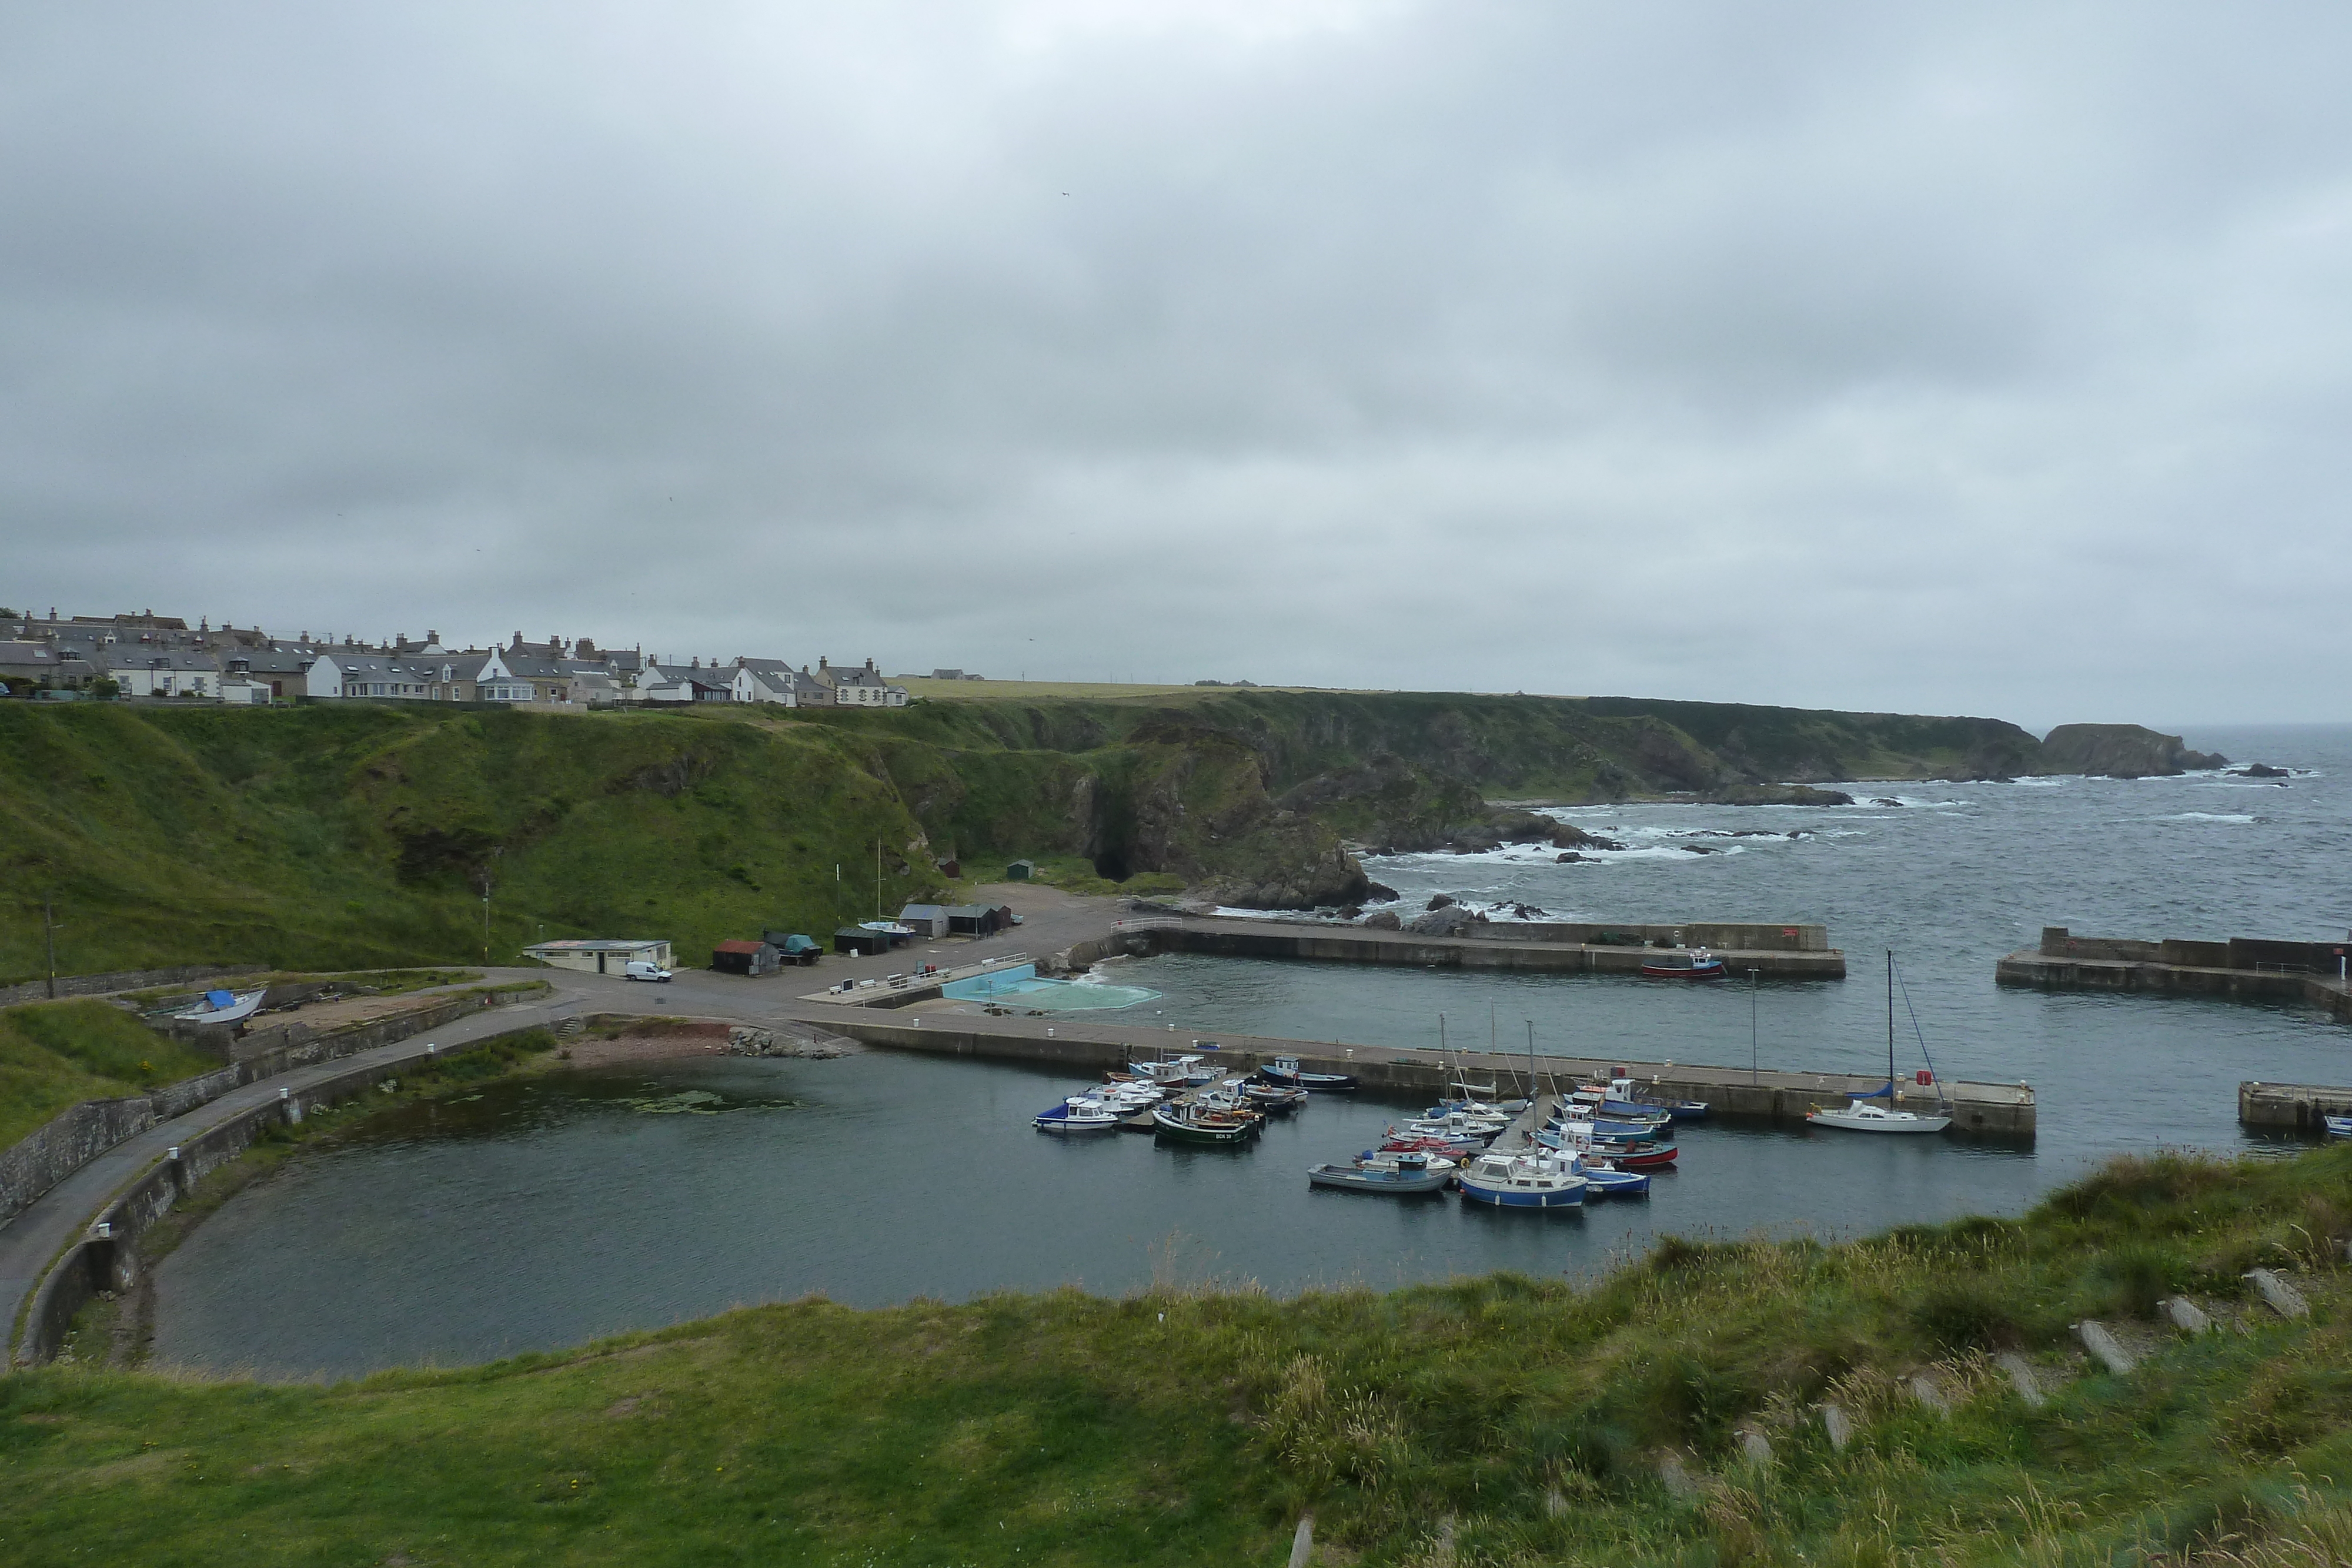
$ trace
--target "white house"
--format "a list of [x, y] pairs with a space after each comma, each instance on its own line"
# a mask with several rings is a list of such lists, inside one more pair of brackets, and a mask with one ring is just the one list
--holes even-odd
[[149, 697], [217, 697], [221, 666], [212, 654], [182, 650], [151, 651], [138, 646], [116, 646], [103, 653], [105, 673], [116, 680], [123, 695]]
[[534, 699], [535, 688], [530, 679], [516, 672], [499, 652], [494, 651], [487, 655], [472, 677], [476, 701], [526, 703]]
[[315, 696], [415, 700], [427, 700], [432, 695], [435, 672], [431, 667], [386, 655], [357, 653], [345, 650], [322, 653], [306, 674], [310, 694]]
[[740, 703], [771, 703], [792, 708], [799, 706], [796, 674], [784, 661], [738, 657], [732, 683], [734, 700]]

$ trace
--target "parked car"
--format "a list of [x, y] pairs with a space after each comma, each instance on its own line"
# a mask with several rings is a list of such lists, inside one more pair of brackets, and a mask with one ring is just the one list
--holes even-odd
[[632, 960], [625, 966], [625, 977], [627, 980], [667, 983], [673, 978], [672, 971], [659, 967], [648, 961]]

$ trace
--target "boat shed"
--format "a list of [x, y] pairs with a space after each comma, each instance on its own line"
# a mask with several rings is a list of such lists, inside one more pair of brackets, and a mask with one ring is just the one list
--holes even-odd
[[1024, 859], [1012, 862], [1007, 867], [1006, 875], [1008, 880], [1018, 881], [1034, 880], [1036, 869], [1034, 861]]
[[623, 975], [629, 961], [647, 962], [666, 970], [673, 967], [671, 943], [658, 939], [593, 939], [583, 938], [542, 942], [522, 949], [525, 955], [555, 967], [598, 974]]
[[764, 940], [731, 940], [718, 943], [713, 949], [710, 967], [713, 970], [751, 976], [761, 976], [776, 973], [781, 967], [781, 955], [776, 947]]
[[948, 907], [945, 911], [950, 933], [978, 937], [992, 936], [1007, 924], [1004, 914], [1002, 910], [984, 905], [971, 904]]
[[890, 938], [885, 934], [860, 926], [847, 926], [836, 929], [834, 935], [835, 953], [843, 955], [870, 956], [888, 951]]
[[920, 904], [909, 904], [903, 908], [898, 918], [899, 924], [910, 927], [921, 937], [937, 937], [950, 934], [946, 906]]

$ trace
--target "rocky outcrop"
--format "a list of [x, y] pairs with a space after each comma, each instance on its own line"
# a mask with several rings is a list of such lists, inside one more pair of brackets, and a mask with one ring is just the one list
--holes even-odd
[[1705, 791], [1696, 798], [1705, 803], [1748, 806], [1849, 806], [1855, 803], [1853, 798], [1844, 792], [1796, 784], [1760, 784], [1727, 786]]
[[2225, 757], [2189, 750], [2180, 736], [2162, 734], [2136, 725], [2076, 724], [2058, 727], [2046, 736], [2033, 771], [2042, 774], [2081, 774], [2126, 779], [2174, 776], [2189, 771], [2222, 768], [2229, 762]]
[[1378, 911], [1365, 917], [1361, 924], [1367, 929], [1395, 931], [1402, 930], [1402, 922], [1398, 915], [1392, 911]]
[[2290, 776], [2290, 770], [2260, 763], [2253, 763], [2231, 770], [2231, 776], [2272, 779], [2284, 779]]
[[1449, 904], [1421, 915], [1402, 928], [1409, 933], [1420, 936], [1447, 937], [1462, 935], [1467, 928], [1486, 923], [1485, 915], [1468, 910], [1457, 904]]

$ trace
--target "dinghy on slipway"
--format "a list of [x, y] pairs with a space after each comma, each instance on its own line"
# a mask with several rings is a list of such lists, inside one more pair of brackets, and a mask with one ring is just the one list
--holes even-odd
[[217, 989], [207, 991], [204, 1002], [193, 1008], [170, 1015], [173, 1019], [207, 1025], [223, 1025], [239, 1022], [252, 1015], [258, 1008], [266, 994], [264, 988], [240, 994]]

